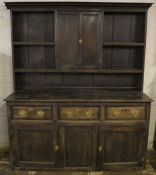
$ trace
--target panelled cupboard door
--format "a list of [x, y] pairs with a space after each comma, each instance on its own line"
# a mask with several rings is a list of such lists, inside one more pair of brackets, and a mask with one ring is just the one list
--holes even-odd
[[63, 156], [59, 159], [63, 161], [59, 163], [64, 167], [67, 168], [77, 169], [81, 168], [82, 169], [87, 169], [96, 168], [96, 162], [97, 142], [97, 131], [95, 127], [91, 126], [63, 126], [59, 128], [59, 133], [60, 155], [62, 155]]
[[102, 14], [103, 13], [94, 11], [95, 12], [72, 12], [66, 11], [64, 12], [60, 11], [59, 13], [58, 11], [57, 34], [57, 67], [58, 68], [64, 69], [69, 68], [73, 69], [88, 68], [99, 68], [101, 64], [102, 58]]
[[79, 36], [79, 28], [78, 30], [79, 24], [79, 14], [76, 12], [71, 12], [65, 11], [67, 12], [58, 12], [57, 29], [57, 47], [58, 51], [57, 54], [58, 58], [56, 59], [56, 63], [58, 68], [74, 68], [79, 67], [80, 63], [79, 42], [78, 44]]
[[50, 168], [54, 167], [55, 161], [55, 157], [56, 137], [56, 132], [54, 127], [50, 127], [32, 126], [17, 126], [13, 129], [14, 133], [12, 149], [13, 163], [15, 167], [21, 166], [19, 167], [46, 168]]
[[96, 68], [100, 67], [101, 64], [102, 66], [102, 13], [98, 12], [82, 12], [84, 13], [80, 13], [80, 38], [79, 42], [81, 50], [81, 56], [82, 64], [81, 62], [82, 67], [92, 68]]
[[107, 130], [103, 128], [100, 128], [99, 133], [99, 142], [98, 153], [99, 151], [98, 160], [98, 164], [100, 169], [117, 169], [124, 168], [137, 167], [141, 167], [143, 166], [145, 142], [145, 134], [144, 130], [140, 130], [132, 128], [124, 127], [125, 128], [119, 127], [113, 127]]

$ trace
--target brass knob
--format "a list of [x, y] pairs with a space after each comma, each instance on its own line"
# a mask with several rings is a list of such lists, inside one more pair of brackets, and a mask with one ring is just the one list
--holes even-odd
[[69, 111], [66, 113], [67, 117], [72, 117], [73, 115], [73, 113]]
[[45, 112], [44, 114], [44, 111], [40, 110], [38, 112], [37, 110], [37, 115], [41, 117], [44, 116]]
[[56, 152], [57, 151], [59, 150], [59, 146], [57, 145], [56, 144], [54, 148]]
[[103, 146], [101, 144], [98, 149], [99, 152], [101, 152], [103, 148]]
[[114, 113], [113, 111], [113, 115], [116, 117], [119, 117], [120, 116], [120, 112], [119, 111], [115, 111]]
[[82, 43], [82, 39], [79, 39], [79, 43], [81, 44]]
[[27, 114], [27, 110], [20, 110], [19, 113], [20, 116], [26, 116]]
[[92, 116], [92, 112], [87, 111], [86, 114], [86, 115], [88, 118]]

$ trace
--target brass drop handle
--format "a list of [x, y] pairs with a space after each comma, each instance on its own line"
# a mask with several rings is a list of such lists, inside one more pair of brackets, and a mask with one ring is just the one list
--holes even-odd
[[44, 116], [44, 111], [40, 110], [38, 112], [37, 110], [37, 115], [41, 117]]
[[92, 116], [92, 112], [87, 111], [86, 114], [86, 115], [88, 118]]
[[25, 110], [20, 110], [19, 113], [20, 116], [26, 116], [27, 114], [27, 110], [23, 109]]
[[67, 112], [66, 113], [67, 117], [72, 117], [73, 115], [73, 113], [69, 111]]
[[59, 146], [57, 145], [56, 144], [54, 148], [56, 152], [57, 151], [59, 150]]
[[79, 43], [81, 44], [82, 43], [82, 39], [79, 39]]
[[120, 112], [116, 111], [114, 113], [113, 111], [113, 115], [116, 117], [119, 117], [120, 116]]
[[103, 146], [101, 144], [98, 148], [98, 151], [101, 152], [103, 148]]

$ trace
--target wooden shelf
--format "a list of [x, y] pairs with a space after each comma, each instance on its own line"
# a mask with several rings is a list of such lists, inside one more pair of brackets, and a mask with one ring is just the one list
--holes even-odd
[[140, 47], [144, 46], [144, 43], [142, 42], [105, 42], [104, 41], [103, 46], [119, 46], [126, 47], [130, 46], [134, 47], [137, 46], [135, 47]]
[[33, 45], [31, 46], [35, 45], [39, 46], [37, 45], [41, 46], [39, 45], [43, 46], [41, 45], [45, 45], [50, 46], [48, 45], [53, 46], [56, 44], [53, 42], [13, 42], [13, 45], [31, 45], [29, 46]]
[[102, 73], [106, 74], [117, 73], [135, 73], [133, 74], [139, 73], [143, 73], [143, 70], [135, 69], [109, 69], [105, 70], [107, 69], [103, 70], [58, 70], [47, 68], [18, 68], [14, 70], [14, 72], [21, 73]]

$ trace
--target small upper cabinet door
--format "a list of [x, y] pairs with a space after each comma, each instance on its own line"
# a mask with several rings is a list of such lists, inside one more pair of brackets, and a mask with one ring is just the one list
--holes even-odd
[[57, 35], [57, 68], [64, 69], [70, 68], [72, 69], [89, 68], [89, 69], [93, 68], [97, 68], [101, 65], [102, 53], [102, 23], [101, 21], [102, 17], [102, 13], [100, 12], [71, 12], [65, 11], [67, 12], [58, 12], [58, 19], [57, 28], [58, 26]]
[[33, 126], [15, 126], [17, 127], [13, 130], [15, 134], [13, 138], [14, 140], [12, 147], [13, 161], [15, 167], [19, 167], [17, 166], [23, 167], [40, 168], [50, 168], [54, 167], [55, 153], [56, 142], [55, 138], [56, 140], [55, 134], [56, 136], [55, 130], [53, 127], [49, 127]]
[[118, 127], [112, 127], [108, 129], [104, 128], [101, 128], [99, 132], [99, 143], [98, 147], [99, 155], [98, 164], [100, 169], [120, 169], [131, 167], [142, 167], [144, 163], [144, 156], [143, 158], [146, 139], [145, 138], [145, 131], [143, 130], [139, 130], [138, 128]]
[[83, 13], [80, 13], [80, 37], [79, 42], [81, 49], [81, 55], [82, 63], [82, 67], [91, 68], [98, 68], [102, 62], [101, 63], [102, 55], [102, 21], [101, 23], [102, 17], [102, 13], [100, 12], [87, 12]]
[[58, 53], [56, 61], [57, 61], [57, 67], [61, 69], [65, 69], [69, 68], [73, 69], [79, 66], [80, 57], [79, 52], [79, 43], [78, 45], [79, 35], [78, 29], [79, 23], [79, 17], [78, 13], [74, 12], [58, 12], [58, 17], [57, 28], [58, 26], [57, 33], [57, 40], [58, 48], [57, 53]]
[[68, 126], [64, 127], [60, 127], [59, 131], [60, 137], [60, 147], [61, 145], [60, 151], [60, 155], [63, 155], [62, 159], [62, 163], [64, 167], [68, 168], [77, 169], [82, 168], [86, 169], [94, 167], [95, 169], [96, 165], [96, 151], [97, 153], [96, 144], [97, 140], [96, 142], [97, 137], [95, 128], [92, 126]]

